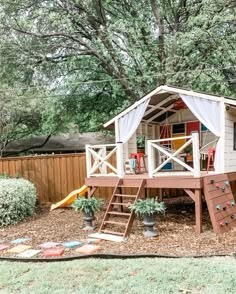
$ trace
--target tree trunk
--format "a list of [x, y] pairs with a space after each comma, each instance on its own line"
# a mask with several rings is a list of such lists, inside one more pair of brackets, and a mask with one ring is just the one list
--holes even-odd
[[165, 84], [166, 82], [166, 78], [165, 74], [166, 70], [166, 58], [165, 49], [164, 44], [165, 46], [164, 39], [164, 29], [163, 20], [161, 16], [155, 0], [150, 0], [150, 2], [153, 14], [155, 19], [156, 25], [157, 28], [159, 32], [158, 41], [158, 58], [161, 64], [161, 71], [162, 77], [156, 81], [160, 84]]

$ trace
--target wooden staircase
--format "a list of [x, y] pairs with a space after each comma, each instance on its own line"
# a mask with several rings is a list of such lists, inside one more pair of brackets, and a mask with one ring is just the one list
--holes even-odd
[[[136, 203], [137, 199], [144, 196], [144, 192], [145, 180], [134, 180], [136, 181], [119, 179], [115, 188], [112, 196], [109, 203], [102, 222], [98, 234], [100, 238], [104, 235], [118, 236], [122, 238], [120, 240], [129, 236], [132, 226], [135, 217], [134, 212], [130, 212], [128, 209], [129, 205]], [[137, 189], [136, 194], [122, 194], [122, 188], [135, 188]]]

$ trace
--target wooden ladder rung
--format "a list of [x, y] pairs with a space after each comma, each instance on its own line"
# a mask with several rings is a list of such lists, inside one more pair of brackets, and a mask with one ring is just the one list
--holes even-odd
[[124, 216], [129, 216], [132, 214], [130, 213], [118, 212], [110, 211], [107, 213], [111, 215]]
[[122, 236], [125, 234], [123, 233], [117, 232], [106, 230], [101, 230], [102, 233], [109, 234], [117, 235]]
[[[120, 206], [120, 208], [127, 207], [135, 203], [136, 203], [138, 197], [142, 196], [144, 192], [145, 181], [142, 179], [139, 184], [135, 185], [135, 187], [139, 189], [137, 189], [137, 193], [136, 195], [122, 194], [122, 191], [117, 189], [120, 187], [124, 187], [129, 188], [134, 186], [130, 186], [126, 182], [124, 186], [124, 184], [123, 180], [119, 179], [114, 190], [102, 222], [99, 231], [100, 232], [107, 234], [116, 235], [124, 237], [126, 237], [129, 235], [134, 218], [134, 212], [121, 212], [115, 211], [115, 206]], [[119, 225], [124, 227], [124, 232], [122, 233], [109, 230], [109, 227], [107, 231], [105, 226], [110, 224], [113, 225]], [[124, 220], [120, 222], [118, 218], [117, 222], [115, 218], [109, 218], [112, 216], [124, 216], [128, 217]], [[127, 201], [124, 203], [122, 203], [124, 198]], [[133, 198], [129, 200], [128, 199], [128, 198]], [[120, 199], [120, 201], [118, 197], [122, 198]], [[120, 202], [115, 202], [116, 200]]]
[[127, 226], [127, 223], [120, 222], [110, 221], [104, 221], [105, 224], [112, 224], [116, 225]]
[[116, 194], [113, 196], [120, 197], [132, 198], [136, 198], [137, 196], [136, 195], [132, 195], [120, 194]]

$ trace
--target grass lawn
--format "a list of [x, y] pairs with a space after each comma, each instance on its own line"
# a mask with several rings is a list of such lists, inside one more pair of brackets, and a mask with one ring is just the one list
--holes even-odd
[[160, 259], [156, 258], [128, 259], [89, 259], [52, 263], [26, 263], [0, 262], [0, 293], [31, 293], [35, 294], [40, 293], [66, 293], [64, 294], [75, 293], [160, 293], [162, 294], [169, 293], [208, 293], [212, 294], [219, 293], [236, 293], [236, 260], [232, 257], [213, 257], [215, 258], [193, 259], [189, 258], [183, 259]]

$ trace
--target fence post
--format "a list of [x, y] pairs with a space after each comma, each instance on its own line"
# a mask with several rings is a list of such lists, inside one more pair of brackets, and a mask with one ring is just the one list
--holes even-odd
[[200, 177], [200, 160], [199, 143], [199, 137], [198, 133], [193, 133], [192, 135], [192, 139], [193, 155], [193, 163], [194, 173], [194, 177]]
[[87, 176], [89, 179], [91, 175], [90, 174], [92, 165], [91, 167], [91, 154], [89, 150], [89, 147], [92, 145], [86, 144], [85, 148], [86, 146], [86, 170]]

